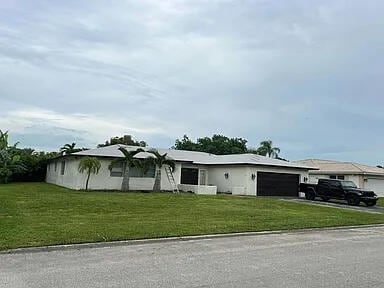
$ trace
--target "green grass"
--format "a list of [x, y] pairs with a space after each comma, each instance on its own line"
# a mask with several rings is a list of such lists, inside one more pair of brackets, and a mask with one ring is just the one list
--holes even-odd
[[20, 247], [89, 242], [205, 234], [302, 228], [384, 223], [384, 215], [302, 204], [267, 198], [220, 196], [201, 196], [190, 194], [175, 195], [170, 193], [132, 193], [86, 192], [75, 191], [43, 183], [15, 183], [17, 184], [0, 185], [0, 250]]
[[378, 202], [377, 203], [378, 206], [384, 206], [384, 198], [379, 198]]

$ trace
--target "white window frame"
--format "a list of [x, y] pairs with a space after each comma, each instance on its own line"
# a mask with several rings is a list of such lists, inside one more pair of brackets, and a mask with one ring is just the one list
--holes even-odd
[[328, 178], [335, 180], [345, 180], [346, 176], [345, 178], [345, 175], [339, 175], [333, 174], [328, 176], [330, 177]]
[[110, 177], [123, 177], [125, 163], [123, 162], [119, 162], [121, 163], [117, 163], [111, 168], [110, 173]]

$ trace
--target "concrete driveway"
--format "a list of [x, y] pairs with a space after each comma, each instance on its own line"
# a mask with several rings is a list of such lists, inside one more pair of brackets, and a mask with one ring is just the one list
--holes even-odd
[[204, 240], [178, 241], [115, 247], [14, 254], [0, 254], [0, 287], [171, 287], [325, 287], [359, 287], [384, 287], [384, 240], [384, 226], [379, 227], [359, 228], [344, 230], [323, 230], [265, 235], [220, 238]]
[[367, 207], [364, 203], [362, 203], [358, 206], [351, 206], [346, 204], [346, 201], [338, 200], [332, 200], [332, 199], [326, 202], [319, 199], [316, 199], [312, 201], [311, 200], [307, 200], [304, 198], [286, 198], [282, 200], [284, 200], [298, 202], [309, 204], [318, 205], [329, 206], [337, 208], [340, 208], [349, 209], [361, 211], [375, 213], [384, 213], [384, 207], [382, 206], [378, 206], [376, 205], [371, 207]]

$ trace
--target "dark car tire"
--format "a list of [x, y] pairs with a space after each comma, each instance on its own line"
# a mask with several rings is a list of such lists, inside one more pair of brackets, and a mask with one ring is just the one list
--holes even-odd
[[329, 201], [331, 199], [328, 197], [321, 197], [321, 199], [325, 202]]
[[311, 191], [307, 191], [305, 194], [305, 198], [308, 200], [314, 200], [316, 196], [314, 191], [310, 190]]
[[347, 197], [347, 201], [348, 205], [354, 206], [358, 206], [360, 202], [360, 198], [356, 195], [351, 195]]
[[374, 201], [369, 201], [365, 202], [366, 206], [371, 207], [371, 206], [375, 206], [376, 205], [376, 201], [372, 200]]

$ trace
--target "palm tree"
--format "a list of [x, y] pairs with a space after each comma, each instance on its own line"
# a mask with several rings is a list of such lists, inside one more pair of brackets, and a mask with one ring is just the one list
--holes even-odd
[[4, 132], [0, 131], [0, 183], [8, 183], [10, 177], [15, 173], [20, 173], [26, 171], [27, 169], [22, 160], [20, 155], [19, 155], [16, 147], [18, 144], [18, 142], [11, 146], [8, 145], [8, 131]]
[[141, 175], [141, 176], [145, 176], [145, 175], [148, 171], [151, 164], [154, 164], [153, 157], [147, 157], [149, 158], [139, 159], [134, 159], [133, 162], [133, 166], [134, 166], [140, 171]]
[[153, 162], [156, 166], [155, 183], [154, 181], [153, 191], [161, 191], [161, 170], [163, 166], [164, 165], [168, 165], [171, 169], [172, 173], [175, 169], [175, 161], [167, 157], [167, 153], [166, 153], [162, 155], [156, 150], [151, 150], [147, 152], [150, 153], [154, 155], [153, 160]]
[[135, 155], [141, 152], [145, 152], [142, 148], [138, 148], [138, 149], [133, 151], [129, 151], [123, 147], [119, 147], [119, 149], [122, 153], [124, 155], [124, 159], [117, 159], [113, 160], [109, 166], [110, 171], [114, 166], [114, 165], [120, 163], [124, 163], [123, 179], [121, 189], [123, 191], [129, 191], [129, 168], [135, 166], [135, 164], [137, 159], [134, 158]]
[[5, 150], [9, 148], [16, 148], [19, 143], [20, 142], [16, 142], [14, 145], [10, 146], [9, 147], [8, 140], [8, 131], [3, 132], [0, 128], [0, 150]]
[[61, 146], [60, 151], [62, 155], [67, 154], [65, 155], [75, 153], [83, 150], [84, 149], [76, 148], [75, 149], [76, 143], [73, 142], [72, 144], [65, 144], [62, 148]]
[[8, 131], [4, 132], [3, 133], [1, 129], [0, 132], [0, 149], [2, 150], [7, 148], [8, 146]]
[[82, 174], [85, 170], [87, 174], [86, 185], [85, 189], [88, 190], [88, 186], [91, 173], [92, 174], [98, 174], [99, 171], [101, 167], [101, 163], [100, 162], [97, 158], [93, 157], [83, 157], [79, 163], [78, 170]]
[[12, 150], [8, 149], [0, 149], [0, 183], [4, 183], [4, 184], [8, 183], [10, 177], [15, 173], [19, 173], [24, 172], [27, 170], [26, 166], [22, 163], [20, 155], [16, 155]]
[[258, 154], [260, 155], [267, 156], [268, 154], [268, 157], [277, 158], [279, 153], [280, 153], [280, 148], [274, 147], [273, 148], [273, 144], [271, 140], [267, 140], [269, 141], [263, 141], [260, 143], [260, 147], [257, 150]]

